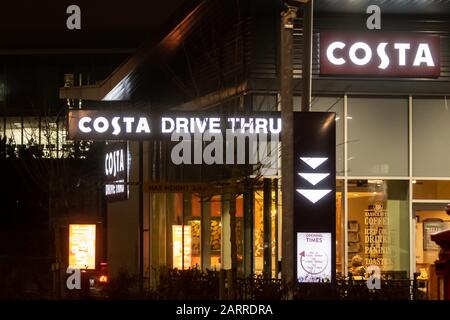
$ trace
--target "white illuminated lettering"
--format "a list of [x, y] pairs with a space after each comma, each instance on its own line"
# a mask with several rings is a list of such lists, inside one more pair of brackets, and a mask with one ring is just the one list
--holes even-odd
[[381, 63], [378, 68], [382, 69], [386, 69], [389, 65], [390, 61], [389, 58], [386, 53], [386, 46], [389, 44], [387, 43], [380, 43], [377, 48], [377, 52], [381, 60]]
[[408, 43], [395, 43], [394, 46], [395, 49], [398, 50], [399, 62], [399, 66], [405, 66], [406, 64], [406, 50], [410, 50], [410, 44]]
[[136, 129], [136, 133], [142, 133], [140, 132], [150, 133], [150, 130], [149, 125], [147, 120], [148, 119], [144, 117], [140, 117]]
[[250, 118], [247, 123], [244, 117], [240, 119], [241, 127], [241, 133], [245, 133], [247, 128], [249, 129], [249, 133], [254, 133], [253, 123], [253, 119], [251, 118]]
[[210, 133], [219, 133], [221, 132], [220, 127], [220, 118], [210, 118], [209, 121], [209, 128]]
[[[173, 119], [171, 118], [166, 117], [162, 117], [161, 120], [161, 129], [162, 133], [171, 133], [175, 128], [175, 124]], [[168, 124], [171, 126], [167, 127], [167, 125]]]
[[234, 132], [235, 132], [236, 118], [230, 118], [226, 119], [231, 123], [231, 131]]
[[124, 165], [124, 153], [122, 148], [120, 151], [120, 160], [119, 171], [121, 172], [125, 170]]
[[195, 121], [200, 133], [204, 133], [207, 125], [207, 119], [204, 119], [203, 121], [198, 118], [195, 118]]
[[126, 125], [126, 131], [127, 133], [131, 133], [132, 131], [132, 123], [134, 123], [135, 119], [132, 117], [125, 117], [124, 116], [123, 121]]
[[103, 133], [107, 131], [109, 127], [109, 125], [108, 120], [104, 117], [99, 117], [94, 120], [93, 125], [94, 130], [99, 133]]
[[108, 160], [108, 158], [109, 154], [106, 154], [105, 159], [105, 174], [108, 175], [109, 175]]
[[[175, 119], [176, 125], [176, 132], [184, 132], [188, 133], [189, 131], [188, 127], [189, 121], [187, 118], [177, 118]], [[181, 130], [182, 129], [184, 130]]]
[[417, 50], [413, 65], [415, 66], [419, 66], [423, 63], [424, 63], [429, 67], [433, 67], [435, 66], [431, 53], [430, 49], [428, 44], [424, 43], [420, 43]]
[[263, 118], [256, 118], [255, 121], [255, 132], [258, 133], [263, 133], [267, 134], [268, 132], [267, 125], [268, 127], [268, 120]]
[[[355, 64], [361, 66], [368, 64], [372, 57], [372, 51], [369, 45], [363, 42], [357, 42], [351, 46], [349, 52], [349, 56], [351, 61]], [[357, 50], [361, 50], [364, 52], [364, 56], [360, 59], [356, 54]]]
[[342, 50], [346, 45], [342, 42], [332, 42], [327, 49], [326, 54], [328, 59], [332, 64], [337, 65], [342, 65], [346, 63], [345, 59], [341, 58], [336, 58], [334, 54], [334, 53], [336, 49], [340, 49]]
[[282, 127], [281, 122], [281, 118], [277, 118], [277, 126], [278, 127], [274, 128], [274, 122], [275, 122], [273, 118], [270, 118], [269, 121], [269, 129], [270, 133], [275, 134], [279, 134], [281, 131]]
[[115, 130], [111, 133], [114, 135], [117, 135], [121, 132], [120, 125], [119, 126], [118, 122], [120, 118], [121, 117], [114, 117], [112, 120], [112, 126], [114, 129]]
[[79, 120], [78, 124], [79, 130], [84, 133], [89, 133], [93, 130], [92, 129], [84, 125], [91, 122], [92, 120], [92, 118], [88, 117], [83, 117]]

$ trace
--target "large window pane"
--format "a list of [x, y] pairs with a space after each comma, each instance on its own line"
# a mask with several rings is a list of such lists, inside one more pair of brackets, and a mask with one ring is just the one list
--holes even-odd
[[416, 199], [439, 200], [450, 200], [450, 181], [426, 180], [413, 180], [413, 198]]
[[8, 143], [12, 145], [17, 146], [22, 144], [22, 122], [20, 117], [8, 117], [6, 121], [6, 126], [5, 133]]
[[380, 98], [348, 98], [348, 166], [349, 170], [348, 175], [353, 176], [408, 176], [408, 100], [399, 98], [382, 99]]
[[311, 111], [322, 112], [336, 112], [336, 175], [344, 176], [344, 143], [343, 106], [343, 97], [313, 97], [311, 105], [312, 105]]
[[398, 277], [407, 277], [409, 270], [409, 216], [408, 193], [408, 181], [362, 180], [348, 180], [348, 240], [349, 272], [355, 276], [364, 276], [368, 266], [374, 265], [379, 266], [383, 274], [394, 274]]
[[39, 144], [39, 118], [35, 117], [28, 117], [23, 119], [23, 144], [31, 146], [31, 145], [35, 145]]
[[420, 177], [429, 177], [450, 176], [450, 167], [449, 163], [450, 151], [449, 145], [450, 137], [450, 130], [448, 130], [450, 119], [450, 112], [448, 108], [448, 102], [443, 98], [439, 99], [413, 99], [413, 175]]

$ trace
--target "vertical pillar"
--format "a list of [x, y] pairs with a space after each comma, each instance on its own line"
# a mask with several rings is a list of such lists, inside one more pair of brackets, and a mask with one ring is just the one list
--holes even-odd
[[228, 192], [224, 194], [222, 202], [221, 223], [221, 269], [227, 270], [231, 270], [231, 243], [230, 239], [231, 235], [230, 220], [230, 215], [229, 211], [230, 205], [230, 195]]
[[263, 198], [264, 196], [263, 205], [263, 223], [264, 235], [263, 260], [263, 267], [264, 277], [271, 278], [272, 276], [272, 223], [271, 218], [272, 196], [271, 179], [264, 178], [263, 183]]
[[211, 267], [211, 221], [210, 217], [211, 211], [211, 200], [206, 201], [202, 194], [202, 198], [201, 207], [202, 205], [201, 214], [201, 262], [202, 270], [205, 271]]
[[254, 195], [251, 186], [247, 184], [246, 189], [244, 195], [244, 214], [243, 212], [244, 221], [244, 275], [247, 276], [251, 275], [254, 271], [254, 222]]
[[293, 132], [293, 29], [294, 19], [296, 16], [297, 8], [288, 6], [282, 14], [281, 20], [280, 69], [281, 74], [280, 79], [280, 91], [282, 126], [282, 192], [283, 214], [282, 229], [283, 227], [283, 244], [282, 273], [286, 281], [291, 282], [294, 278], [294, 272], [293, 268], [294, 264], [293, 255], [294, 248], [293, 235]]
[[310, 111], [311, 107], [312, 83], [312, 53], [313, 31], [313, 0], [310, 0], [308, 3], [304, 4], [303, 15], [303, 45], [302, 68], [302, 101], [301, 110], [305, 112]]

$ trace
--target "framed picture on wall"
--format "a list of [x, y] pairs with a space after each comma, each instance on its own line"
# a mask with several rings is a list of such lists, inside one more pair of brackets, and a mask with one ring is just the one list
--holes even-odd
[[348, 252], [351, 253], [356, 253], [360, 251], [360, 243], [358, 242], [349, 242], [348, 247]]
[[349, 220], [348, 223], [348, 231], [351, 232], [358, 232], [359, 230], [359, 225], [358, 221], [354, 220]]

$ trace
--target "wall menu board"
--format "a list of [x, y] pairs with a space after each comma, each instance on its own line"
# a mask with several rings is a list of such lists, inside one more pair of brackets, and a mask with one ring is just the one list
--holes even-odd
[[95, 269], [96, 262], [95, 258], [96, 252], [96, 224], [69, 224], [69, 267], [75, 269]]
[[435, 242], [431, 240], [431, 234], [433, 234], [442, 231], [444, 228], [444, 222], [440, 219], [426, 219], [424, 220], [423, 221], [423, 249], [425, 250], [434, 251], [438, 251], [440, 248]]

